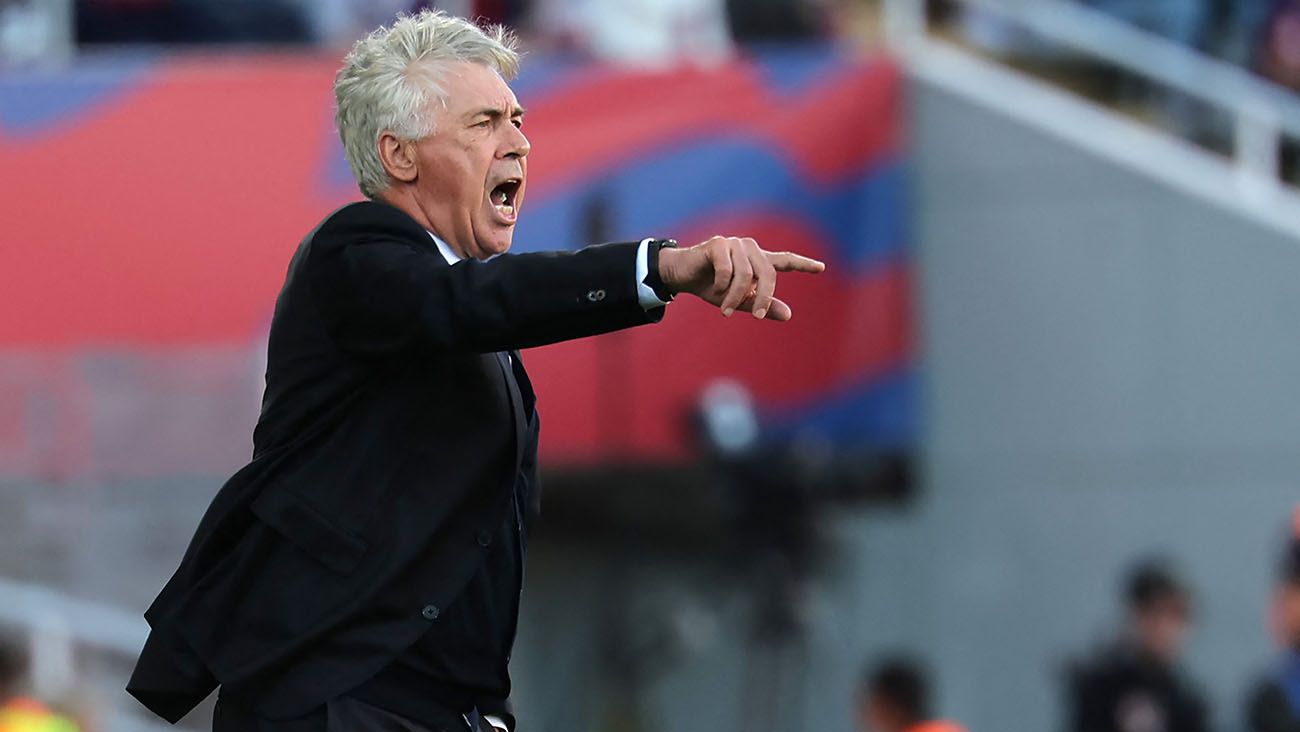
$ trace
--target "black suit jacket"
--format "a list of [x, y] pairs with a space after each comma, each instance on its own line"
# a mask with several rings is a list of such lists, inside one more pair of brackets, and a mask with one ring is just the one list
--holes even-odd
[[[292, 259], [270, 330], [266, 389], [251, 462], [225, 483], [208, 508], [175, 574], [145, 614], [152, 630], [127, 689], [156, 714], [175, 722], [219, 685], [268, 718], [295, 717], [369, 679], [420, 636], [468, 582], [485, 535], [502, 522], [517, 477], [527, 481], [536, 500], [537, 422], [531, 389], [497, 353], [616, 330], [657, 320], [663, 309], [645, 311], [638, 302], [635, 278], [636, 244], [605, 244], [570, 253], [509, 255], [448, 265], [423, 227], [392, 206], [365, 201], [338, 209], [305, 238]], [[504, 711], [504, 700], [494, 700], [484, 711]]]

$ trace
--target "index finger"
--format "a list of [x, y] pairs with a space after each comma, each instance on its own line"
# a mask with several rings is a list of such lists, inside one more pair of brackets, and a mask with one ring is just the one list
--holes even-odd
[[777, 271], [784, 272], [795, 271], [809, 273], [819, 273], [825, 270], [826, 266], [823, 262], [789, 252], [773, 252], [767, 254], [768, 259]]

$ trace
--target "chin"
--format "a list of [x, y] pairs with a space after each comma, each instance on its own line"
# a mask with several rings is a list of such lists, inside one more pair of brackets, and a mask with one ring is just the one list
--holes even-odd
[[506, 253], [510, 248], [513, 240], [513, 231], [503, 234], [498, 234], [485, 241], [480, 243], [480, 248], [491, 256], [493, 256]]

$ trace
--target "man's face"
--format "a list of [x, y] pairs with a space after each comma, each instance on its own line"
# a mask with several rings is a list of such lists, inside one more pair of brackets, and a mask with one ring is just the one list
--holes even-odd
[[1288, 648], [1300, 649], [1300, 584], [1293, 582], [1283, 582], [1276, 588], [1273, 600], [1272, 615], [1272, 622], [1278, 641]]
[[445, 77], [446, 109], [434, 103], [429, 113], [435, 114], [435, 133], [414, 143], [417, 167], [416, 200], [437, 235], [463, 256], [484, 259], [509, 250], [516, 221], [524, 197], [527, 169], [526, 158], [531, 146], [521, 130], [523, 111], [508, 84], [493, 70], [483, 65], [465, 62], [451, 67]]
[[864, 732], [897, 732], [903, 729], [905, 725], [900, 719], [896, 711], [889, 702], [875, 694], [868, 694], [860, 700], [859, 711], [859, 728]]
[[1152, 601], [1148, 606], [1137, 611], [1135, 620], [1138, 638], [1143, 647], [1154, 657], [1167, 663], [1175, 662], [1180, 654], [1190, 627], [1190, 604], [1187, 598], [1177, 595], [1170, 595]]

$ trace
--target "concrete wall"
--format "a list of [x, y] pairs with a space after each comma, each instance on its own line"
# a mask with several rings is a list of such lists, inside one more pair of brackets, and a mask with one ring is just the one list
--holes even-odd
[[1183, 561], [1201, 592], [1192, 667], [1213, 694], [1224, 724], [1240, 721], [1240, 688], [1270, 651], [1262, 622], [1271, 566], [1292, 505], [1300, 502], [1300, 337], [1299, 242], [1163, 187], [937, 90], [914, 86], [914, 145], [928, 408], [927, 500], [914, 528], [931, 561], [917, 578], [930, 621], [919, 639], [941, 663], [947, 707], [982, 730], [1046, 730], [1056, 717], [1050, 677], [1062, 653], [1077, 648], [1114, 616], [1115, 584], [1122, 567], [1141, 551], [1164, 551]]
[[[1179, 559], [1199, 590], [1190, 668], [1211, 696], [1222, 729], [1239, 728], [1241, 691], [1272, 653], [1264, 624], [1270, 573], [1300, 477], [1300, 243], [935, 88], [918, 82], [912, 86], [912, 136], [927, 432], [923, 498], [911, 510], [836, 517], [832, 525], [844, 552], [815, 595], [807, 657], [787, 683], [804, 692], [799, 730], [850, 730], [852, 686], [864, 659], [887, 649], [915, 650], [937, 666], [943, 711], [984, 732], [1038, 732], [1058, 728], [1063, 664], [1112, 632], [1119, 617], [1117, 586], [1130, 560], [1154, 551]], [[743, 594], [718, 601], [714, 635], [651, 689], [655, 720], [671, 730], [737, 729], [746, 668]], [[542, 708], [558, 682], [546, 673], [564, 654], [537, 652], [541, 635], [554, 637], [557, 627], [540, 612], [525, 620], [520, 700]], [[577, 615], [600, 595], [558, 594], [549, 582], [531, 597], [536, 605], [567, 604]], [[530, 683], [549, 678], [549, 693]]]

